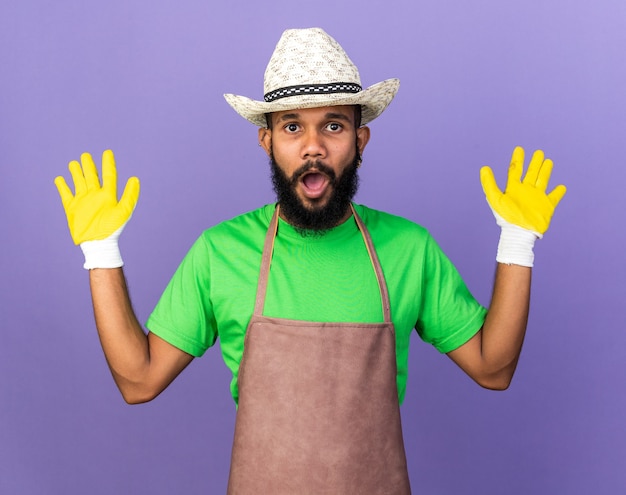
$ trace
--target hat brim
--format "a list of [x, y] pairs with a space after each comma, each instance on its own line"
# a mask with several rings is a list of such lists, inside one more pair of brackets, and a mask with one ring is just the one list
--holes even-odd
[[293, 96], [271, 102], [259, 101], [242, 96], [231, 94], [225, 94], [224, 96], [229, 105], [240, 115], [252, 123], [260, 127], [267, 127], [266, 114], [280, 111], [331, 106], [348, 105], [361, 105], [361, 124], [366, 125], [380, 115], [395, 97], [399, 87], [399, 79], [393, 78], [375, 84], [364, 90], [353, 94], [338, 93], [328, 94], [312, 94]]

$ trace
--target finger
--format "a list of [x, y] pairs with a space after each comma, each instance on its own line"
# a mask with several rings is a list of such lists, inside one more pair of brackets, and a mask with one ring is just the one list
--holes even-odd
[[544, 154], [542, 150], [536, 150], [533, 155], [529, 164], [527, 172], [524, 178], [523, 183], [533, 186], [536, 186], [537, 180], [541, 169], [544, 162]]
[[497, 185], [492, 169], [487, 166], [485, 166], [480, 169], [480, 178], [482, 187], [488, 202], [492, 206], [496, 204], [502, 195], [501, 191]]
[[130, 177], [127, 182], [118, 206], [125, 212], [130, 216], [134, 210], [136, 206], [139, 197], [140, 189], [140, 183], [138, 177]]
[[552, 204], [556, 207], [559, 203], [565, 194], [567, 190], [567, 188], [563, 185], [557, 185], [548, 195], [548, 197]]
[[117, 200], [117, 174], [114, 155], [110, 149], [103, 152], [102, 159], [102, 187]]
[[89, 153], [83, 153], [81, 156], [81, 161], [86, 184], [87, 190], [94, 190], [100, 188], [100, 184], [96, 167], [94, 161]]
[[66, 208], [69, 203], [74, 197], [70, 189], [65, 180], [63, 176], [59, 176], [54, 179], [54, 181], [60, 196], [64, 208]]
[[73, 181], [74, 183], [75, 193], [76, 197], [85, 193], [87, 189], [85, 178], [81, 166], [78, 162], [74, 160], [69, 163], [69, 170], [72, 176]]
[[542, 191], [546, 191], [551, 175], [553, 168], [553, 163], [551, 159], [546, 159], [543, 163], [539, 172], [536, 182], [536, 187]]
[[512, 185], [519, 183], [521, 180], [523, 170], [524, 158], [524, 152], [523, 148], [518, 146], [513, 151], [509, 168], [507, 182], [507, 188]]

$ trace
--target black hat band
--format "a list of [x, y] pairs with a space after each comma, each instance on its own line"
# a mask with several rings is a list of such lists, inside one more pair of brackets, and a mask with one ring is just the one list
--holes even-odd
[[270, 102], [287, 97], [312, 94], [348, 93], [353, 94], [362, 91], [362, 87], [355, 83], [347, 83], [341, 82], [339, 83], [304, 85], [299, 85], [280, 88], [264, 95], [265, 102]]

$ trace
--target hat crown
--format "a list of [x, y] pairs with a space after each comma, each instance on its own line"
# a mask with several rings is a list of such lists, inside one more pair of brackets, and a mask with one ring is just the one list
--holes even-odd
[[264, 90], [265, 94], [284, 88], [293, 86], [344, 83], [361, 84], [358, 70], [341, 46], [321, 28], [308, 28], [306, 29], [290, 29], [285, 31], [278, 42], [269, 62], [264, 75]]
[[341, 46], [321, 28], [309, 28], [305, 29], [289, 29], [284, 31], [272, 55], [265, 71], [264, 82], [264, 101], [257, 101], [247, 97], [233, 94], [225, 94], [224, 97], [237, 113], [259, 127], [265, 127], [267, 123], [267, 114], [291, 110], [347, 105], [359, 105], [361, 109], [361, 125], [365, 125], [379, 116], [387, 107], [394, 97], [399, 87], [399, 80], [395, 78], [382, 81], [363, 90], [358, 70]]

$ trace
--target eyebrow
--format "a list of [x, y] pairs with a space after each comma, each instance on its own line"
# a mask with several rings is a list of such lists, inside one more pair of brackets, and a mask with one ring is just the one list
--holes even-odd
[[297, 119], [301, 116], [297, 113], [287, 113], [289, 114], [284, 114], [279, 117], [277, 121], [280, 122], [278, 121], [288, 120]]
[[325, 115], [326, 119], [343, 120], [343, 121], [352, 122], [352, 121], [349, 117], [342, 113], [330, 112]]

